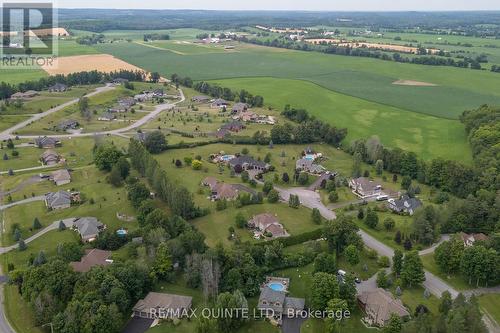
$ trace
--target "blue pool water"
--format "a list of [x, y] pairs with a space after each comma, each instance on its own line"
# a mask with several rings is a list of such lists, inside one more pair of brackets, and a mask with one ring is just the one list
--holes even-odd
[[284, 285], [280, 283], [275, 282], [268, 284], [269, 288], [270, 288], [275, 291], [283, 291], [284, 289]]
[[117, 234], [121, 236], [123, 236], [127, 234], [127, 231], [123, 229], [120, 229], [116, 231]]
[[307, 160], [313, 160], [314, 158], [314, 156], [312, 155], [305, 155], [304, 159], [305, 158]]

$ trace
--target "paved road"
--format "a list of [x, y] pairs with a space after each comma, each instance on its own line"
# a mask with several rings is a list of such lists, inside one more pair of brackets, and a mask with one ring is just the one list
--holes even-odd
[[[41, 170], [51, 168], [55, 168], [58, 166], [56, 165], [41, 165], [43, 166], [38, 166], [34, 167], [26, 168], [21, 169], [13, 170], [14, 173], [19, 172], [30, 171]], [[3, 175], [8, 174], [8, 171], [0, 171], [0, 175]]]
[[436, 243], [430, 247], [426, 249], [419, 251], [419, 255], [421, 256], [433, 253], [438, 246], [445, 241], [451, 240], [450, 239], [450, 235], [446, 234], [444, 234], [440, 237], [442, 238]]
[[[76, 98], [44, 112], [32, 115], [32, 117], [9, 128], [1, 132], [0, 133], [0, 140], [6, 140], [15, 136], [12, 134], [32, 123], [41, 119], [51, 114], [59, 111], [65, 108], [78, 102], [79, 98]], [[92, 92], [84, 96], [91, 97], [98, 94], [115, 89], [115, 87], [108, 84], [107, 86], [97, 88]]]
[[[37, 233], [30, 237], [25, 240], [26, 245], [27, 244], [33, 241], [42, 236], [48, 232], [58, 229], [61, 220], [59, 220], [54, 222]], [[4, 247], [0, 247], [0, 255], [11, 251], [18, 248], [18, 244], [15, 244], [10, 246]], [[71, 228], [76, 218], [70, 218], [62, 220], [64, 224], [65, 224], [67, 228]]]
[[34, 196], [36, 197], [32, 197], [22, 200], [18, 201], [3, 205], [0, 205], [0, 211], [15, 206], [33, 202], [46, 200], [45, 199], [45, 196]]

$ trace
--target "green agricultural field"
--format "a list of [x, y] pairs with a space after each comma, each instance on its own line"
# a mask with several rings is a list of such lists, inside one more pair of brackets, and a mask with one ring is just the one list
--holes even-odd
[[[151, 71], [157, 71], [167, 76], [173, 73], [191, 77], [196, 80], [204, 80], [243, 77], [268, 76], [306, 80], [311, 81], [334, 91], [416, 112], [456, 119], [464, 109], [473, 108], [485, 103], [496, 104], [500, 103], [500, 92], [493, 87], [500, 81], [497, 74], [484, 71], [473, 71], [449, 67], [440, 67], [395, 63], [374, 59], [350, 57], [263, 47], [238, 43], [235, 50], [240, 52], [215, 53], [187, 56], [150, 48], [133, 43], [100, 44], [96, 48], [104, 53], [110, 53], [128, 62]], [[399, 79], [421, 81], [436, 84], [435, 87], [399, 86], [391, 83]]]
[[91, 46], [84, 45], [76, 43], [76, 41], [71, 39], [65, 40], [60, 39], [58, 42], [58, 56], [62, 57], [69, 56], [83, 55], [94, 54], [98, 54], [99, 52]]
[[13, 126], [18, 123], [23, 121], [29, 118], [28, 116], [16, 115], [3, 115], [3, 111], [0, 117], [0, 131], [6, 130], [7, 129]]
[[17, 69], [10, 67], [11, 68], [0, 67], [0, 82], [7, 82], [5, 83], [15, 84], [27, 81], [37, 80], [48, 75], [42, 69]]
[[385, 145], [397, 147], [414, 152], [427, 159], [440, 157], [470, 161], [471, 157], [466, 140], [466, 136], [462, 125], [457, 121], [411, 112], [384, 104], [370, 102], [366, 100], [340, 94], [305, 81], [268, 78], [217, 80], [221, 85], [233, 88], [244, 88], [254, 93], [263, 95], [267, 103], [280, 110], [287, 104], [306, 109], [316, 116], [338, 127], [348, 127], [348, 133], [347, 142], [359, 138], [366, 138], [372, 135], [377, 135]]

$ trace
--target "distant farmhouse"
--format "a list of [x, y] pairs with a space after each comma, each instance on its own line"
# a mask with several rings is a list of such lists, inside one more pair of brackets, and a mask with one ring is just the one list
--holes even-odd
[[70, 262], [70, 266], [72, 267], [75, 272], [79, 272], [84, 273], [90, 271], [92, 267], [101, 266], [105, 266], [109, 265], [114, 261], [110, 259], [113, 252], [97, 249], [88, 249], [84, 251], [87, 253], [82, 257], [80, 261], [76, 262]]
[[83, 242], [91, 242], [95, 240], [98, 236], [100, 232], [104, 230], [107, 227], [102, 223], [95, 217], [84, 217], [76, 220], [73, 227], [80, 235]]
[[54, 85], [49, 87], [48, 90], [50, 92], [64, 92], [68, 90], [68, 86], [64, 84], [60, 83], [55, 83]]
[[403, 195], [400, 199], [395, 200], [393, 199], [389, 199], [388, 202], [388, 207], [393, 211], [397, 213], [405, 213], [410, 215], [414, 215], [415, 210], [422, 206], [422, 202], [417, 198], [411, 198], [407, 195]]
[[28, 100], [35, 97], [39, 95], [39, 93], [38, 91], [30, 90], [29, 91], [23, 92], [18, 92], [11, 95], [10, 99], [13, 100]]
[[61, 141], [57, 139], [46, 136], [42, 137], [40, 137], [36, 138], [34, 142], [37, 147], [43, 149], [51, 149], [56, 148], [56, 147], [61, 145]]

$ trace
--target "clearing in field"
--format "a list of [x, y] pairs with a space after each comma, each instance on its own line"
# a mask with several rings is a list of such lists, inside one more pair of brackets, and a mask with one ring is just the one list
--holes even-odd
[[105, 54], [99, 54], [95, 55], [85, 55], [64, 57], [56, 58], [54, 66], [46, 66], [42, 67], [48, 74], [53, 75], [61, 74], [66, 75], [71, 73], [96, 70], [102, 72], [110, 72], [122, 70], [143, 71], [141, 68], [130, 64], [111, 55]]
[[394, 81], [392, 84], [396, 85], [409, 86], [438, 86], [435, 84], [426, 82], [410, 80], [396, 80], [398, 81]]

